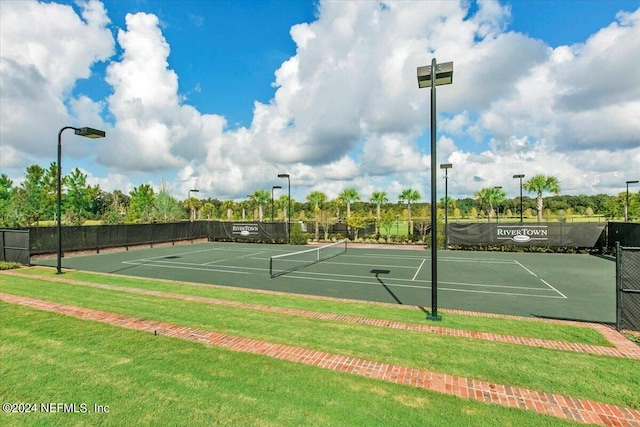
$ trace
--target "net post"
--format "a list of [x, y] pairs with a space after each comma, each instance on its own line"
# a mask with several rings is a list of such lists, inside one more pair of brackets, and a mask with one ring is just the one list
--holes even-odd
[[270, 278], [273, 278], [273, 259], [274, 258], [270, 257], [269, 266], [269, 270]]

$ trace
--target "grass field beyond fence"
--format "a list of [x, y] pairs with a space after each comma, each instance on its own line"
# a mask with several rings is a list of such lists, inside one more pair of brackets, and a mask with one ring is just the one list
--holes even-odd
[[[527, 411], [500, 407], [405, 386], [185, 341], [49, 313], [0, 302], [0, 373], [2, 380], [0, 395], [3, 402], [53, 402], [86, 404], [88, 413], [60, 413], [0, 414], [0, 425], [232, 425], [236, 426], [329, 425], [446, 425], [529, 426], [572, 425], [565, 421]], [[362, 303], [342, 302], [169, 282], [77, 272], [56, 276], [52, 268], [20, 269], [20, 277], [0, 273], [0, 292], [206, 330], [460, 376], [640, 409], [640, 384], [637, 360], [591, 355], [330, 320], [324, 320], [184, 299], [193, 296], [260, 305], [429, 325], [422, 311]], [[607, 342], [595, 329], [544, 322], [494, 319], [445, 313], [441, 327], [607, 346]], [[93, 413], [94, 405], [108, 408], [109, 413]], [[165, 292], [173, 295], [144, 294], [139, 291]]]

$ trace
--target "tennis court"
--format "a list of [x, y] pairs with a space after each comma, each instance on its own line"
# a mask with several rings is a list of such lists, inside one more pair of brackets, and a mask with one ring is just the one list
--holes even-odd
[[[63, 268], [202, 283], [325, 296], [431, 307], [431, 266], [430, 251], [349, 246], [344, 254], [340, 246], [321, 253], [329, 259], [316, 263], [317, 251], [309, 251], [295, 257], [279, 256], [306, 249], [298, 246], [209, 242], [186, 245], [170, 246], [65, 258]], [[438, 307], [504, 314], [604, 322], [615, 322], [615, 262], [590, 255], [444, 251], [438, 254]], [[39, 264], [55, 265], [55, 260], [39, 262]]]

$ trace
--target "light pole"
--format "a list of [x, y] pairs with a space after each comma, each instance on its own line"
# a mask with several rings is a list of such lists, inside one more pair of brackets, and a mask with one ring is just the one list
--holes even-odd
[[452, 163], [442, 164], [440, 166], [441, 169], [445, 169], [445, 249], [447, 249], [448, 245], [448, 207], [449, 203], [448, 198], [448, 169], [452, 168]]
[[419, 88], [430, 87], [431, 91], [431, 197], [431, 248], [432, 310], [426, 319], [435, 320], [442, 320], [441, 316], [437, 314], [437, 210], [436, 203], [437, 199], [436, 170], [437, 163], [436, 154], [436, 86], [441, 85], [451, 84], [453, 77], [453, 62], [437, 64], [434, 57], [430, 66], [422, 66], [417, 68], [417, 78]]
[[512, 178], [519, 178], [520, 182], [520, 223], [523, 223], [523, 208], [522, 189], [522, 178], [526, 177], [525, 176], [524, 174], [517, 174], [512, 176], [514, 177]]
[[287, 242], [289, 245], [291, 241], [290, 237], [291, 231], [291, 199], [290, 186], [291, 188], [290, 181], [290, 175], [288, 174], [277, 174], [278, 178], [287, 178], [288, 182], [288, 200], [287, 221]]
[[199, 192], [199, 189], [190, 189], [188, 192], [188, 198], [190, 209], [190, 221], [192, 222], [195, 218], [195, 214], [192, 202], [191, 203], [191, 198], [190, 194], [193, 192]]
[[58, 134], [57, 157], [57, 208], [56, 206], [57, 224], [57, 274], [62, 274], [62, 268], [61, 264], [62, 254], [61, 216], [61, 161], [62, 147], [61, 140], [63, 132], [68, 129], [73, 129], [76, 135], [93, 139], [102, 138], [107, 135], [104, 131], [87, 127], [77, 128], [69, 126], [61, 128]]
[[275, 186], [272, 186], [272, 190], [271, 207], [271, 221], [273, 224], [274, 220], [274, 191], [275, 189], [279, 189], [283, 188], [279, 185]]
[[629, 218], [629, 184], [635, 184], [639, 182], [638, 180], [629, 180], [631, 181], [626, 181], [626, 195], [625, 214], [625, 222], [628, 222]]

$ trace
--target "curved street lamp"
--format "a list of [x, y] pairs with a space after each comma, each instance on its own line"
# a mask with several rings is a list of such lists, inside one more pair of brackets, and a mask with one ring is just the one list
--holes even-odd
[[639, 182], [638, 180], [629, 180], [631, 181], [626, 181], [626, 195], [625, 214], [625, 222], [628, 222], [629, 218], [629, 184], [635, 184]]
[[443, 317], [437, 314], [437, 217], [436, 170], [437, 166], [436, 149], [436, 86], [441, 85], [451, 84], [453, 79], [453, 62], [437, 64], [436, 60], [434, 57], [430, 66], [421, 66], [417, 68], [417, 78], [419, 88], [430, 87], [431, 91], [431, 201], [431, 247], [432, 311], [426, 318], [430, 320], [441, 320]]
[[272, 190], [271, 207], [271, 221], [273, 224], [274, 220], [274, 190], [276, 189], [280, 189], [283, 187], [279, 185], [275, 185], [277, 186], [272, 186]]
[[449, 241], [448, 238], [448, 208], [449, 204], [448, 195], [448, 169], [452, 168], [452, 163], [446, 164], [441, 164], [439, 169], [445, 169], [445, 249], [447, 249]]
[[290, 244], [291, 242], [290, 236], [291, 232], [291, 197], [290, 186], [291, 188], [290, 181], [290, 175], [288, 174], [277, 174], [278, 178], [287, 178], [288, 182], [288, 201], [287, 222], [287, 243]]
[[57, 221], [57, 274], [62, 274], [62, 268], [61, 264], [62, 254], [61, 216], [61, 159], [62, 149], [61, 140], [63, 132], [68, 129], [73, 129], [76, 135], [93, 139], [102, 138], [107, 135], [104, 131], [87, 127], [78, 128], [69, 126], [61, 128], [58, 134], [57, 157], [57, 205], [56, 209]]

